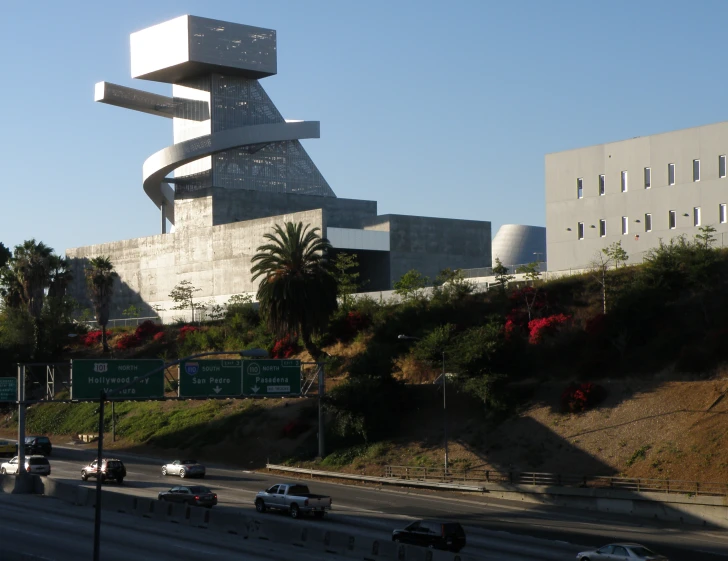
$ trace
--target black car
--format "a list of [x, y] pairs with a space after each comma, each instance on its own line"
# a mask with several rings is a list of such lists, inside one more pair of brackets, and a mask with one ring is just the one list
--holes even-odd
[[48, 437], [44, 436], [25, 436], [25, 448], [26, 454], [41, 455], [50, 456], [52, 452], [52, 444]]
[[203, 506], [209, 508], [217, 504], [217, 495], [207, 487], [195, 485], [196, 486], [177, 486], [172, 488], [168, 491], [159, 493], [157, 498], [161, 501], [176, 502], [196, 506]]
[[100, 470], [96, 459], [82, 469], [80, 478], [84, 481], [91, 477], [100, 477], [102, 481], [109, 480], [114, 480], [118, 483], [121, 484], [126, 476], [126, 470], [122, 461], [114, 458], [102, 459]]
[[456, 522], [450, 522], [431, 520], [420, 520], [412, 523], [403, 529], [393, 531], [392, 540], [397, 542], [456, 552], [460, 551], [466, 544], [466, 538], [465, 533], [461, 525]]

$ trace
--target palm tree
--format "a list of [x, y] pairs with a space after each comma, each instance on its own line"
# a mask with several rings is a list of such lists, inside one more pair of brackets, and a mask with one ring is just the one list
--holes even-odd
[[89, 265], [85, 270], [86, 281], [90, 299], [94, 307], [97, 321], [102, 329], [102, 343], [104, 352], [109, 352], [106, 329], [108, 323], [114, 283], [118, 276], [109, 257], [103, 256], [99, 256], [89, 260]]
[[27, 307], [28, 312], [33, 319], [35, 336], [34, 347], [34, 356], [39, 353], [42, 339], [42, 330], [41, 317], [45, 292], [50, 283], [51, 263], [53, 256], [53, 249], [40, 242], [31, 239], [26, 241], [21, 245], [16, 246], [10, 264], [17, 282], [16, 286], [19, 290], [20, 301]]
[[327, 327], [330, 316], [337, 309], [337, 284], [325, 255], [332, 249], [330, 243], [318, 234], [319, 228], [304, 227], [302, 223], [285, 222], [284, 228], [279, 225], [274, 226], [274, 234], [268, 233], [263, 236], [271, 242], [257, 248], [257, 254], [251, 259], [255, 264], [251, 269], [253, 281], [262, 276], [257, 293], [260, 308], [270, 330], [279, 336], [301, 337], [307, 350], [314, 360], [318, 360], [323, 352], [312, 341], [312, 337], [322, 332]]

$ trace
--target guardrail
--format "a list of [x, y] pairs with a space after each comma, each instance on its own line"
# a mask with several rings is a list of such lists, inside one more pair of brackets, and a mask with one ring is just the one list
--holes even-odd
[[701, 482], [676, 480], [577, 475], [530, 472], [500, 471], [478, 468], [460, 470], [448, 469], [446, 474], [444, 468], [432, 468], [412, 466], [385, 466], [384, 477], [410, 481], [430, 481], [444, 483], [500, 483], [520, 485], [613, 489], [642, 492], [676, 493], [709, 496], [728, 496], [728, 483]]

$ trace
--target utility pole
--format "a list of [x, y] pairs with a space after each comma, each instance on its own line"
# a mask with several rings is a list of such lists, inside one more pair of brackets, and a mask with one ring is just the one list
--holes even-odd
[[25, 364], [18, 364], [17, 396], [18, 398], [18, 449], [17, 453], [18, 457], [18, 470], [16, 475], [21, 477], [25, 475], [25, 434], [26, 414], [25, 391], [25, 382], [26, 368]]
[[318, 363], [318, 387], [319, 385], [318, 399], [318, 454], [320, 458], [325, 458], [324, 426], [323, 399], [325, 394], [325, 380], [324, 363]]
[[100, 540], [101, 518], [102, 480], [100, 472], [102, 464], [103, 454], [104, 420], [104, 410], [106, 395], [102, 389], [99, 399], [99, 419], [98, 442], [96, 473], [96, 487], [95, 508], [94, 531], [94, 540], [93, 561], [100, 561]]

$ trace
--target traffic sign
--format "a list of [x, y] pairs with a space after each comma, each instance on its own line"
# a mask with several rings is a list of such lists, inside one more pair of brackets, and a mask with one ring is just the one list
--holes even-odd
[[0, 378], [0, 402], [6, 402], [10, 401], [13, 402], [17, 401], [18, 397], [17, 386], [17, 378], [11, 377], [7, 377], [5, 378]]
[[301, 369], [300, 360], [244, 360], [243, 364], [242, 385], [242, 393], [247, 396], [262, 396], [301, 395], [301, 382], [300, 375]]
[[[71, 361], [71, 399], [93, 399], [98, 398], [102, 390], [107, 393], [137, 380], [133, 385], [112, 395], [109, 399], [164, 398], [164, 362], [160, 359], [83, 359]], [[160, 371], [142, 380], [137, 379], [156, 369]]]
[[238, 396], [242, 395], [242, 385], [241, 378], [242, 360], [203, 360], [185, 361], [180, 364], [179, 371], [179, 397], [207, 397]]

